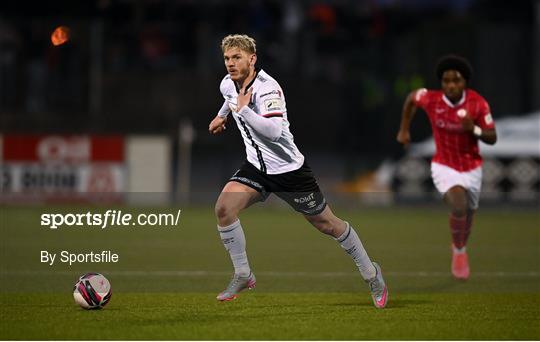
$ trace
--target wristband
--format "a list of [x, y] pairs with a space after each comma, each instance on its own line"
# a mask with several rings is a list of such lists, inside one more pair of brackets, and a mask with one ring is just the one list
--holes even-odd
[[482, 129], [478, 126], [474, 126], [473, 131], [473, 135], [477, 137], [481, 137], [482, 133]]

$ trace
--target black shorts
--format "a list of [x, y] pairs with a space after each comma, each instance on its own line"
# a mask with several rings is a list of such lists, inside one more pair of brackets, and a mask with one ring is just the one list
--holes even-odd
[[326, 206], [326, 201], [319, 187], [311, 169], [306, 162], [298, 169], [287, 173], [271, 175], [263, 173], [250, 163], [245, 160], [241, 167], [229, 180], [241, 183], [250, 187], [258, 191], [261, 195], [261, 201], [265, 201], [271, 193], [274, 193], [286, 202], [297, 211], [306, 215], [316, 215], [322, 212]]

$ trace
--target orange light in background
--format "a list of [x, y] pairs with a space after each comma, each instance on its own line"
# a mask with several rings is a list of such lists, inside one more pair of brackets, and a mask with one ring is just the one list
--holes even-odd
[[60, 26], [55, 29], [51, 35], [51, 41], [53, 45], [57, 46], [66, 43], [70, 38], [70, 29], [66, 26]]

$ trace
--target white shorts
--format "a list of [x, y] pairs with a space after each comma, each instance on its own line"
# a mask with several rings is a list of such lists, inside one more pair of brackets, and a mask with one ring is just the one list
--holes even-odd
[[434, 184], [440, 194], [444, 196], [449, 189], [455, 186], [461, 186], [467, 190], [469, 207], [474, 210], [478, 209], [482, 178], [482, 166], [478, 167], [470, 171], [464, 172], [460, 172], [450, 167], [432, 161], [431, 166], [431, 173]]

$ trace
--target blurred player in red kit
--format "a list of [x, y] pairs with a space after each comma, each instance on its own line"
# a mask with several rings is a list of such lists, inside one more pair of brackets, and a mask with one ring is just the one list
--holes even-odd
[[465, 280], [469, 278], [470, 272], [466, 246], [471, 229], [474, 214], [478, 207], [482, 175], [482, 159], [479, 153], [478, 140], [491, 145], [496, 143], [497, 137], [494, 123], [488, 103], [479, 93], [467, 87], [472, 75], [472, 68], [467, 60], [459, 56], [450, 55], [440, 58], [436, 68], [436, 74], [441, 83], [442, 90], [419, 89], [411, 92], [406, 99], [403, 108], [400, 128], [396, 140], [407, 147], [410, 141], [410, 124], [418, 107], [422, 108], [428, 115], [431, 125], [436, 147], [436, 152], [432, 159], [431, 172], [435, 186], [451, 209], [449, 222], [452, 239], [452, 273], [455, 278]]

